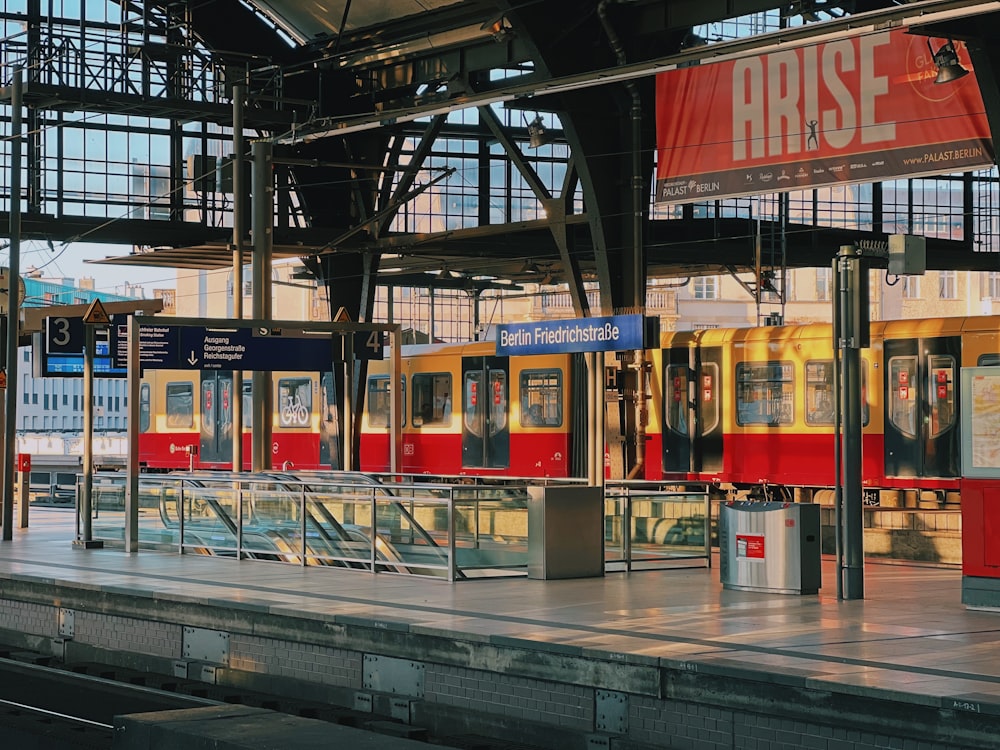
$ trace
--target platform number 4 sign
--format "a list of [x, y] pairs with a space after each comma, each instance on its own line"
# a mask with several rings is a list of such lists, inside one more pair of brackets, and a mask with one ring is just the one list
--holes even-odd
[[356, 331], [352, 333], [335, 334], [334, 343], [334, 360], [339, 361], [346, 361], [347, 355], [345, 350], [347, 342], [347, 336], [352, 336], [353, 348], [353, 356], [355, 360], [384, 360], [384, 331]]
[[367, 360], [382, 360], [384, 357], [384, 332], [380, 331], [360, 331], [354, 333], [354, 354], [356, 359]]

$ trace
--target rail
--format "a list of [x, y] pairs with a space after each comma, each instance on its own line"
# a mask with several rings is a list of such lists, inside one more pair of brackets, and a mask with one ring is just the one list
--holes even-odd
[[[348, 472], [277, 472], [233, 474], [218, 472], [188, 472], [165, 475], [144, 475], [139, 482], [139, 541], [144, 548], [312, 566], [347, 567], [371, 572], [416, 575], [454, 580], [527, 574], [529, 557], [528, 488], [537, 480], [434, 477], [428, 482], [426, 475], [370, 475]], [[649, 569], [663, 563], [704, 559], [710, 565], [711, 522], [707, 494], [669, 492], [638, 483], [617, 483], [608, 487], [605, 502], [605, 565], [607, 571]], [[111, 544], [124, 541], [125, 513], [125, 478], [121, 473], [97, 473], [93, 479], [93, 537]], [[578, 485], [580, 481], [548, 480], [542, 483]]]

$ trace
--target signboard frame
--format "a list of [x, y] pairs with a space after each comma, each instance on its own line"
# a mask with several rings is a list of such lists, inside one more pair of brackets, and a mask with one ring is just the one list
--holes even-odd
[[[962, 42], [896, 27], [823, 41], [668, 70], [656, 75], [657, 143], [656, 203], [673, 204], [957, 172], [993, 165], [995, 150], [981, 93], [968, 50]], [[969, 73], [938, 84], [934, 50], [952, 43], [960, 65]]]
[[[151, 369], [207, 370], [236, 369], [250, 371], [329, 370], [334, 363], [342, 363], [351, 351], [355, 360], [376, 360], [384, 358], [385, 336], [393, 327], [386, 324], [335, 323], [316, 324], [299, 321], [231, 321], [138, 316], [140, 343], [140, 371]], [[44, 318], [42, 333], [34, 339], [35, 377], [84, 377], [85, 315], [59, 315]], [[127, 315], [112, 315], [110, 326], [96, 329], [95, 377], [127, 377]], [[220, 356], [206, 368], [201, 353], [209, 336], [228, 340], [217, 342]], [[251, 341], [272, 343], [260, 351], [247, 350], [224, 361], [226, 346], [247, 347]], [[296, 351], [302, 348], [294, 343], [309, 339], [323, 347], [320, 352]], [[353, 348], [347, 345], [347, 336], [353, 337]]]
[[960, 412], [962, 471], [962, 477], [991, 479], [1000, 478], [1000, 366], [962, 367], [961, 375]]

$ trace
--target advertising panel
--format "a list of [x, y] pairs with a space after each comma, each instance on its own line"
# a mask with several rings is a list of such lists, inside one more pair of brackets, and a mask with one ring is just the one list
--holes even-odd
[[[727, 197], [803, 189], [839, 183], [868, 182], [925, 174], [940, 174], [992, 166], [994, 151], [980, 89], [963, 42], [906, 33], [906, 29], [896, 29], [759, 55], [671, 70], [657, 75], [657, 203], [684, 203]], [[945, 64], [951, 50], [955, 53], [950, 64]]]

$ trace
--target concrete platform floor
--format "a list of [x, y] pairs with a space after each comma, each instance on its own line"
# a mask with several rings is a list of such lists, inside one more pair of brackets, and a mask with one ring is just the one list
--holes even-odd
[[331, 568], [304, 568], [288, 565], [146, 551], [131, 555], [114, 548], [87, 550], [73, 546], [72, 511], [32, 508], [31, 528], [14, 530], [14, 540], [0, 543], [0, 591], [8, 580], [166, 600], [264, 611], [270, 614], [407, 627], [408, 632], [474, 642], [533, 642], [538, 649], [714, 674], [764, 674], [772, 682], [791, 677], [808, 688], [954, 710], [1000, 715], [1000, 613], [970, 610], [961, 603], [961, 574], [958, 569], [866, 563], [864, 601], [837, 601], [833, 560], [823, 559], [823, 587], [818, 595], [787, 595], [726, 590], [720, 584], [718, 567], [611, 573], [601, 578], [550, 581], [510, 578], [449, 582]]

